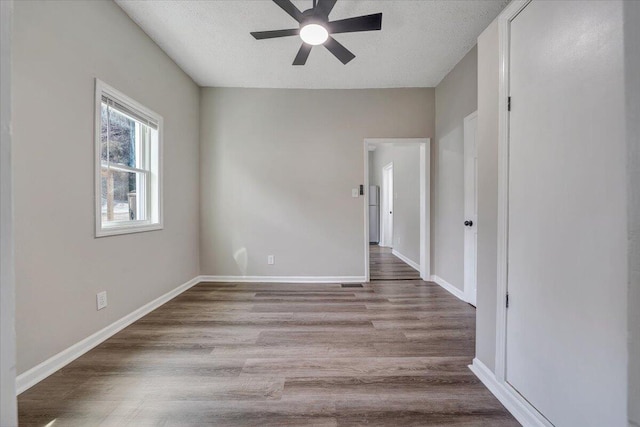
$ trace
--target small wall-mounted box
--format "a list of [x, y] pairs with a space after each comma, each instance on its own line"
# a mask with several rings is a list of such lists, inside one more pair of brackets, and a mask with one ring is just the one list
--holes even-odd
[[108, 303], [107, 302], [107, 293], [106, 291], [102, 291], [97, 294], [96, 299], [97, 306], [97, 310], [100, 310], [106, 307]]

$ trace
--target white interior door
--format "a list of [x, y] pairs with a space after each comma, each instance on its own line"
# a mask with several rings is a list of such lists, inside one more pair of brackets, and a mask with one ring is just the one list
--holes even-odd
[[626, 426], [626, 245], [623, 42], [621, 2], [533, 1], [512, 20], [510, 31], [510, 97], [509, 130], [507, 282], [508, 298], [506, 341], [506, 381], [556, 426]]
[[383, 176], [382, 190], [383, 194], [382, 215], [382, 242], [381, 246], [393, 247], [393, 193], [394, 195], [393, 186], [393, 164], [391, 163], [383, 167], [383, 171], [382, 178]]
[[465, 229], [464, 238], [464, 290], [466, 301], [476, 307], [477, 279], [477, 148], [476, 144], [477, 122], [477, 111], [464, 118], [464, 204], [465, 218], [464, 225]]

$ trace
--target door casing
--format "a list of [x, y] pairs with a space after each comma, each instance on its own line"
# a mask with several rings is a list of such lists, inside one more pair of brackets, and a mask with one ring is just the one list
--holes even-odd
[[369, 194], [368, 189], [370, 184], [369, 179], [369, 151], [370, 145], [394, 143], [392, 144], [419, 144], [420, 150], [420, 199], [419, 203], [420, 207], [420, 276], [422, 280], [430, 280], [431, 274], [430, 264], [431, 254], [430, 243], [431, 239], [430, 235], [431, 231], [430, 226], [431, 222], [430, 215], [430, 190], [431, 186], [430, 182], [431, 176], [430, 170], [431, 160], [431, 146], [429, 138], [365, 138], [363, 146], [364, 180], [365, 196], [363, 201], [364, 223], [363, 243], [364, 255], [364, 265], [366, 282], [370, 281], [369, 258]]

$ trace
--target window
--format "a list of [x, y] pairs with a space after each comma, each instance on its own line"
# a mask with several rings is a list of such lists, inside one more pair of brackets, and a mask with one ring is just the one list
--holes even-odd
[[100, 81], [96, 79], [95, 153], [96, 207], [96, 237], [162, 229], [161, 153], [162, 149], [162, 117]]

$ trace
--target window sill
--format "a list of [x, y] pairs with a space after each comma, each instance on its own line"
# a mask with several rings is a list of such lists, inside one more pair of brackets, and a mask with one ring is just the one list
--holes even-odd
[[151, 231], [162, 230], [163, 228], [163, 223], [155, 223], [153, 224], [138, 225], [124, 226], [118, 226], [103, 228], [96, 231], [96, 238], [118, 235], [138, 233]]

